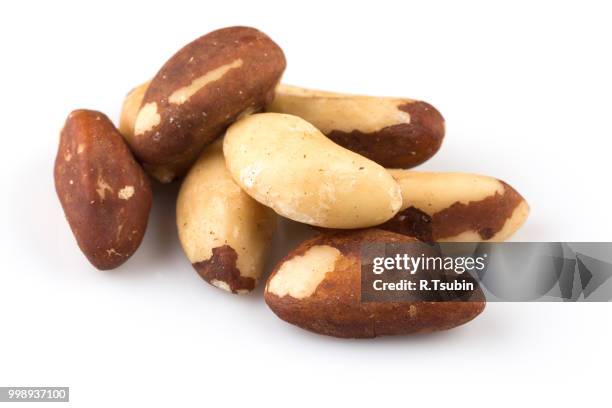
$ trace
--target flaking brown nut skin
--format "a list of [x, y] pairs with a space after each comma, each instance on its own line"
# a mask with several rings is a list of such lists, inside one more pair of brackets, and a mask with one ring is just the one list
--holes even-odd
[[61, 132], [60, 142], [55, 162], [54, 175], [56, 191], [70, 226], [81, 250], [95, 267], [102, 270], [113, 269], [125, 262], [136, 250], [142, 241], [146, 228], [152, 200], [152, 194], [148, 178], [133, 156], [122, 137], [109, 119], [100, 112], [88, 110], [75, 110], [69, 116]]
[[492, 177], [466, 173], [433, 173], [394, 169], [389, 171], [401, 187], [403, 199], [402, 209], [391, 219], [377, 228], [408, 235], [429, 242], [469, 242], [492, 241], [497, 242], [507, 240], [525, 223], [529, 213], [529, 206], [524, 198], [510, 185]]
[[307, 89], [282, 84], [277, 87], [275, 100], [265, 108], [270, 112], [286, 113], [299, 116], [313, 124], [334, 142], [344, 147], [370, 159], [387, 168], [409, 168], [419, 165], [433, 156], [440, 149], [445, 133], [445, 120], [437, 109], [426, 102], [404, 98], [378, 97], [334, 93]]
[[278, 263], [268, 280], [264, 296], [267, 304], [276, 315], [287, 322], [315, 333], [344, 338], [370, 338], [385, 335], [423, 333], [449, 329], [466, 323], [482, 312], [485, 306], [484, 297], [480, 296], [478, 301], [404, 302], [360, 302], [361, 277], [360, 254], [362, 242], [419, 242], [414, 238], [376, 229], [361, 230], [323, 234], [303, 242]]
[[251, 27], [229, 27], [212, 32], [197, 39], [184, 47], [171, 57], [155, 76], [146, 90], [134, 124], [134, 137], [129, 139], [132, 149], [152, 175], [166, 183], [184, 173], [206, 145], [222, 134], [226, 127], [242, 115], [259, 111], [273, 99], [274, 89], [281, 77], [286, 65], [284, 53], [267, 35]]

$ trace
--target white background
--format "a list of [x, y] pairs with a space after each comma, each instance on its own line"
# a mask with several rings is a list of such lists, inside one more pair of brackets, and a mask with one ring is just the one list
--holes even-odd
[[376, 0], [367, 2], [231, 2], [90, 2], [3, 2], [0, 8], [0, 91], [2, 158], [0, 305], [0, 385], [70, 385], [73, 406], [277, 406], [442, 405], [609, 405], [612, 334], [610, 304], [490, 304], [481, 316], [466, 326], [439, 334], [360, 341], [328, 338], [304, 332], [277, 319], [262, 302], [261, 290], [247, 297], [228, 296], [199, 279], [181, 252], [174, 225], [174, 186], [157, 188], [149, 229], [140, 250], [119, 270], [103, 273], [92, 268], [78, 250], [54, 192], [52, 168], [60, 127], [72, 108], [100, 109], [116, 121], [125, 92], [150, 77], [182, 45], [211, 30], [229, 25], [252, 25], [268, 33], [285, 51], [288, 63], [284, 82], [328, 90], [419, 98], [434, 104], [447, 119], [447, 135], [440, 153], [422, 167], [429, 170], [477, 172], [505, 179], [525, 196], [533, 209], [529, 221], [514, 239], [529, 241], [610, 241], [612, 93], [611, 11], [605, 2], [417, 2]]

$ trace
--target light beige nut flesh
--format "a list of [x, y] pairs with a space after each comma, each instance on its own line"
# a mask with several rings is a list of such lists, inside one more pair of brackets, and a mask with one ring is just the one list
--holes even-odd
[[221, 141], [217, 141], [205, 150], [184, 179], [178, 196], [176, 218], [179, 237], [185, 254], [201, 277], [214, 286], [235, 293], [242, 294], [252, 291], [263, 274], [264, 263], [268, 254], [277, 217], [272, 210], [260, 204], [244, 192], [234, 181], [225, 166]]
[[383, 223], [395, 215], [401, 207], [402, 199], [399, 186], [387, 171], [381, 166], [332, 142], [313, 126], [299, 117], [276, 113], [253, 114], [237, 122], [229, 128], [224, 139], [224, 153], [229, 171], [238, 185], [257, 201], [271, 208], [284, 217], [307, 224], [331, 228], [361, 228]]

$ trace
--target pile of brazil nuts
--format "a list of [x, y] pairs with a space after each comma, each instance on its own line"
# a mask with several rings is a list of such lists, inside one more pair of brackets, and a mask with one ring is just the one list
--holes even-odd
[[203, 279], [215, 287], [236, 294], [250, 293], [262, 278], [277, 219], [283, 217], [315, 227], [320, 234], [298, 245], [276, 265], [266, 281], [264, 299], [271, 310], [285, 321], [314, 332], [332, 336], [356, 338], [427, 332], [455, 327], [473, 319], [484, 309], [485, 299], [463, 302], [360, 302], [360, 246], [365, 242], [504, 241], [522, 226], [530, 210], [522, 196], [508, 184], [491, 177], [460, 173], [428, 173], [409, 170], [430, 158], [440, 148], [445, 132], [444, 119], [434, 107], [422, 101], [400, 98], [360, 96], [310, 90], [280, 83], [286, 64], [282, 49], [265, 34], [250, 27], [228, 27], [209, 33], [188, 44], [171, 57], [152, 79], [130, 91], [124, 102], [118, 130], [103, 112], [76, 109], [69, 115], [62, 130], [54, 170], [56, 191], [79, 248], [97, 269], [113, 269], [124, 263], [139, 247], [146, 229], [152, 201], [150, 177], [164, 183], [182, 180], [176, 208], [178, 234], [186, 256]]

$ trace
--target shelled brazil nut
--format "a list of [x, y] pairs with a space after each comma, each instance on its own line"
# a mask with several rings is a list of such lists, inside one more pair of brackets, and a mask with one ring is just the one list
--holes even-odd
[[388, 168], [411, 168], [426, 161], [438, 151], [444, 138], [445, 124], [442, 115], [431, 105], [425, 102], [406, 98], [376, 97], [327, 92], [307, 89], [281, 84], [276, 89], [275, 99], [266, 107], [267, 111], [296, 115], [311, 123], [334, 142], [346, 148], [362, 155]]
[[55, 162], [54, 176], [56, 191], [70, 226], [80, 248], [92, 264], [99, 269], [113, 269], [124, 263], [138, 248], [145, 232], [151, 207], [152, 195], [148, 178], [140, 166], [134, 159], [123, 138], [108, 118], [103, 113], [87, 110], [75, 110], [69, 115], [61, 132], [60, 142]]
[[183, 181], [177, 200], [176, 221], [180, 240], [185, 253], [200, 276], [212, 285], [233, 293], [247, 293], [254, 289], [263, 272], [264, 263], [269, 249], [276, 220], [276, 216], [272, 210], [260, 204], [244, 192], [234, 181], [226, 168], [222, 150], [222, 141], [217, 141], [207, 148], [193, 166]]
[[273, 113], [263, 113], [249, 116], [235, 123], [227, 130], [223, 148], [227, 166], [236, 183], [257, 201], [273, 209], [279, 214], [292, 220], [312, 225], [333, 228], [359, 228], [380, 224], [388, 220], [398, 212], [402, 204], [400, 188], [390, 174], [380, 165], [332, 142], [312, 125], [301, 118], [292, 115]]
[[361, 281], [361, 247], [364, 242], [389, 243], [413, 243], [419, 240], [402, 235], [376, 229], [366, 229], [354, 231], [321, 234], [300, 244], [275, 266], [267, 282], [264, 295], [266, 303], [277, 316], [291, 324], [316, 333], [345, 338], [366, 338], [387, 335], [422, 333], [448, 329], [461, 325], [471, 320], [483, 311], [485, 302], [479, 289], [477, 299], [468, 301], [404, 302], [364, 302], [360, 301]]
[[283, 52], [267, 35], [253, 28], [245, 27], [228, 27], [207, 34], [186, 45], [168, 60], [151, 81], [143, 94], [141, 103], [135, 118], [132, 132], [125, 132], [125, 136], [135, 154], [153, 176], [163, 182], [168, 182], [185, 173], [205, 146], [223, 133], [226, 127], [242, 115], [260, 110], [273, 99], [275, 87], [280, 80], [286, 64]]
[[529, 206], [523, 197], [513, 188], [503, 181], [490, 177], [464, 173], [429, 173], [406, 170], [388, 170], [402, 188], [403, 206], [399, 213], [379, 228], [416, 237], [424, 241], [434, 242], [453, 241], [460, 242], [503, 241], [509, 238], [525, 223], [529, 213]]

